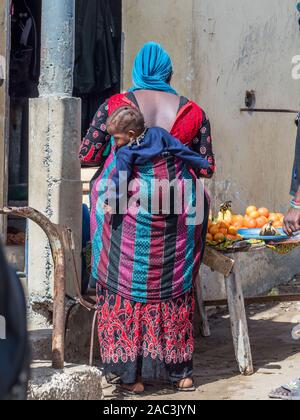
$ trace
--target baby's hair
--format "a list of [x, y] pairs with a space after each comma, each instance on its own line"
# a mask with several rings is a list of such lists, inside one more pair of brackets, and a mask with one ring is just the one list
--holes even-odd
[[110, 134], [127, 132], [131, 130], [135, 131], [137, 134], [142, 133], [145, 128], [145, 122], [143, 114], [139, 110], [132, 107], [126, 106], [122, 106], [112, 113], [112, 115], [108, 118], [107, 123], [107, 129]]

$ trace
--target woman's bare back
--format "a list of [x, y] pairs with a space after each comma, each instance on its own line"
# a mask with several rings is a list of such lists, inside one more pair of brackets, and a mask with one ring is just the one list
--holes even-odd
[[174, 124], [179, 109], [180, 103], [180, 97], [173, 94], [163, 92], [155, 91], [150, 91], [142, 90], [140, 91], [136, 91], [134, 94], [139, 105], [139, 107], [145, 118], [146, 124], [149, 127], [161, 127], [165, 129], [170, 132]]

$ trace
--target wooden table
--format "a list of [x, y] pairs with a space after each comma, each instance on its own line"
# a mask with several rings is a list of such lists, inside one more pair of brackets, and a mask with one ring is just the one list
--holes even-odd
[[300, 301], [300, 294], [269, 296], [263, 296], [244, 298], [240, 273], [238, 269], [238, 263], [240, 252], [258, 252], [267, 247], [256, 248], [230, 253], [217, 252], [209, 247], [205, 250], [204, 263], [206, 265], [214, 271], [221, 273], [224, 277], [227, 295], [227, 299], [208, 301], [203, 301], [203, 291], [200, 276], [197, 282], [197, 296], [200, 313], [201, 327], [201, 333], [205, 338], [211, 335], [206, 311], [206, 307], [224, 306], [228, 306], [230, 317], [234, 348], [239, 370], [243, 375], [252, 375], [254, 371], [250, 340], [249, 337], [247, 317], [245, 307], [248, 304], [255, 304], [275, 302]]

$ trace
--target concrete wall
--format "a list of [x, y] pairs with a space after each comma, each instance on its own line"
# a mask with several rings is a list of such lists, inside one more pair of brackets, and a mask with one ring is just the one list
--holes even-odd
[[[76, 257], [78, 273], [81, 273], [81, 259], [82, 193], [82, 185], [80, 177], [80, 163], [78, 159], [78, 151], [81, 128], [81, 100], [76, 98], [50, 96], [43, 98], [31, 99], [30, 104], [29, 136], [30, 140], [29, 148], [30, 154], [29, 183], [29, 205], [45, 214], [53, 223], [70, 228], [74, 235]], [[53, 292], [53, 262], [49, 243], [46, 236], [36, 224], [29, 222], [28, 258], [28, 287], [31, 304], [47, 304], [52, 302]], [[67, 292], [70, 297], [75, 295], [74, 285], [72, 277], [73, 271], [69, 270], [69, 261], [67, 258], [67, 276], [66, 280]]]
[[[131, 83], [131, 67], [135, 54], [144, 42], [152, 40], [162, 43], [172, 56], [174, 63], [174, 85], [180, 93], [198, 102], [209, 115], [212, 125], [218, 170], [215, 179], [207, 185], [212, 193], [214, 209], [225, 199], [233, 199], [235, 211], [242, 212], [249, 203], [269, 207], [275, 211], [285, 211], [288, 205], [291, 173], [296, 131], [293, 114], [257, 114], [241, 113], [240, 108], [245, 106], [245, 91], [255, 90], [257, 99], [256, 106], [266, 108], [287, 108], [300, 109], [300, 82], [292, 79], [292, 57], [299, 54], [300, 34], [295, 0], [244, 0], [240, 2], [233, 0], [188, 0], [184, 2], [171, 0], [158, 1], [126, 0], [123, 4], [123, 29], [125, 33], [124, 66], [124, 89]], [[267, 253], [261, 257], [265, 263], [260, 266], [259, 260], [249, 267], [247, 284], [252, 284], [251, 291], [257, 291], [257, 282], [261, 290], [290, 277], [298, 271], [299, 252], [295, 252], [287, 261], [284, 257], [274, 258]], [[210, 284], [218, 284], [217, 278], [209, 276]]]
[[152, 41], [156, 41], [162, 43], [167, 50], [171, 53], [174, 64], [174, 84], [175, 88], [187, 95], [191, 93], [187, 87], [191, 85], [189, 79], [192, 79], [191, 55], [192, 51], [192, 33], [191, 29], [193, 0], [153, 0], [149, 1], [145, 0], [125, 0], [123, 3], [123, 30], [125, 38], [124, 63], [124, 90], [131, 86], [131, 73], [132, 65], [135, 55], [139, 49], [145, 42]]
[[[8, 39], [7, 35], [8, 31], [8, 21], [7, 17], [8, 9], [7, 7], [8, 3], [6, 0], [0, 0], [0, 66], [2, 67], [0, 70], [0, 139], [0, 207], [6, 204], [7, 184], [7, 164], [8, 142], [8, 102], [7, 85], [6, 81], [1, 78], [7, 75], [8, 65], [6, 58], [8, 49]], [[0, 215], [0, 236], [5, 237], [5, 227], [4, 220]]]

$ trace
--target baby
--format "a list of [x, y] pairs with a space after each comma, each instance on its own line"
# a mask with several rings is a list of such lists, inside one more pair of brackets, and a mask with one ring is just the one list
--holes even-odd
[[[128, 106], [124, 106], [117, 109], [109, 118], [107, 122], [107, 129], [110, 135], [113, 136], [117, 145], [116, 160], [116, 172], [112, 179], [115, 190], [115, 198], [118, 202], [121, 198], [120, 191], [120, 173], [122, 172], [127, 174], [126, 180], [130, 180], [135, 165], [142, 165], [158, 157], [164, 157], [173, 156], [182, 160], [186, 165], [195, 169], [208, 169], [210, 165], [208, 161], [204, 158], [184, 145], [164, 129], [159, 127], [149, 128], [146, 127], [144, 118], [141, 112], [137, 109]], [[112, 207], [108, 205], [110, 198], [105, 201], [103, 208], [105, 213], [112, 214]]]

